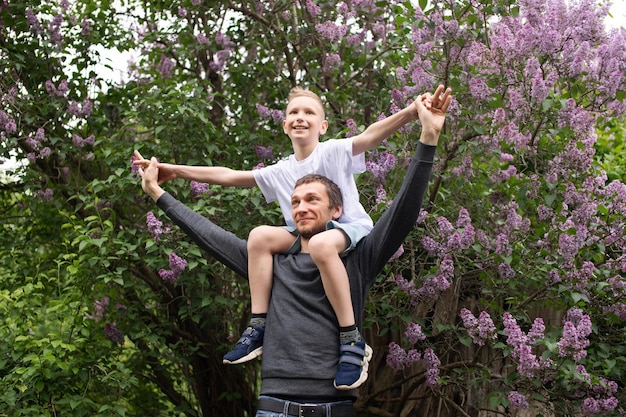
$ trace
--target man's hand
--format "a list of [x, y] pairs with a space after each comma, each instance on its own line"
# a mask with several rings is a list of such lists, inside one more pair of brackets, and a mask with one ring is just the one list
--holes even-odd
[[[177, 178], [173, 166], [174, 165], [161, 163], [157, 162], [157, 167], [159, 170], [159, 174], [158, 183], [159, 185], [171, 180]], [[138, 166], [145, 169], [150, 165], [151, 161], [143, 158], [139, 152], [135, 149], [134, 154], [137, 159], [133, 163], [134, 166]]]
[[[142, 179], [142, 188], [155, 202], [165, 191], [160, 186], [158, 182], [159, 174], [158, 161], [153, 156], [147, 165], [145, 163], [139, 164], [139, 174]], [[142, 161], [147, 161], [140, 155], [138, 151], [135, 151], [135, 155]]]
[[442, 95], [445, 86], [439, 85], [434, 94], [427, 93], [422, 95], [415, 103], [422, 126], [422, 131], [420, 141], [426, 144], [436, 146], [438, 142], [439, 136], [444, 124], [446, 112], [452, 100], [451, 91], [448, 87]]

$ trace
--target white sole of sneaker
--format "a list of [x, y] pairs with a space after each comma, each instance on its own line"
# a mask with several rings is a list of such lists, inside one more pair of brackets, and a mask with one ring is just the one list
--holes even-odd
[[348, 386], [349, 385], [336, 385], [335, 382], [333, 384], [337, 390], [352, 390], [357, 388], [363, 384], [368, 378], [368, 373], [369, 363], [371, 359], [373, 354], [373, 350], [370, 346], [366, 344], [365, 349], [366, 353], [364, 357], [364, 362], [359, 379], [352, 384]]
[[261, 356], [262, 354], [263, 347], [262, 346], [252, 351], [247, 355], [239, 359], [234, 361], [230, 361], [225, 359], [223, 361], [224, 364], [228, 364], [232, 365], [237, 364], [244, 363], [256, 358], [257, 357]]

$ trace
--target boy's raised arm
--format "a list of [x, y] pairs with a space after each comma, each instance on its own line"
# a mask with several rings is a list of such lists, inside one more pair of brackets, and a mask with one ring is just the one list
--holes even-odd
[[[353, 138], [353, 155], [357, 155], [371, 149], [376, 146], [406, 124], [418, 118], [417, 108], [412, 104], [402, 110], [390, 116], [376, 122], [367, 127], [366, 130]], [[418, 100], [422, 97], [420, 96]]]

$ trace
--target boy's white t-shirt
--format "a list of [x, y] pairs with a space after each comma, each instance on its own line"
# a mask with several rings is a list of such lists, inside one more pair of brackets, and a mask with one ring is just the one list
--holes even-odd
[[374, 223], [359, 201], [359, 197], [354, 178], [354, 174], [365, 172], [365, 160], [364, 153], [354, 156], [352, 154], [352, 138], [345, 139], [332, 139], [319, 143], [310, 156], [298, 162], [293, 154], [286, 159], [269, 166], [252, 171], [255, 181], [268, 202], [278, 201], [287, 225], [292, 227], [295, 225], [292, 217], [291, 196], [297, 180], [308, 174], [317, 174], [326, 176], [338, 185], [342, 193], [343, 203], [343, 213], [337, 221], [348, 224], [357, 224], [371, 230]]

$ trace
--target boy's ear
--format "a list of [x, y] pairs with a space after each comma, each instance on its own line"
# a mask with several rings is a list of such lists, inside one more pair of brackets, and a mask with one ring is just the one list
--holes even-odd
[[325, 134], [328, 128], [329, 124], [327, 120], [326, 119], [322, 122], [320, 130], [320, 134]]

